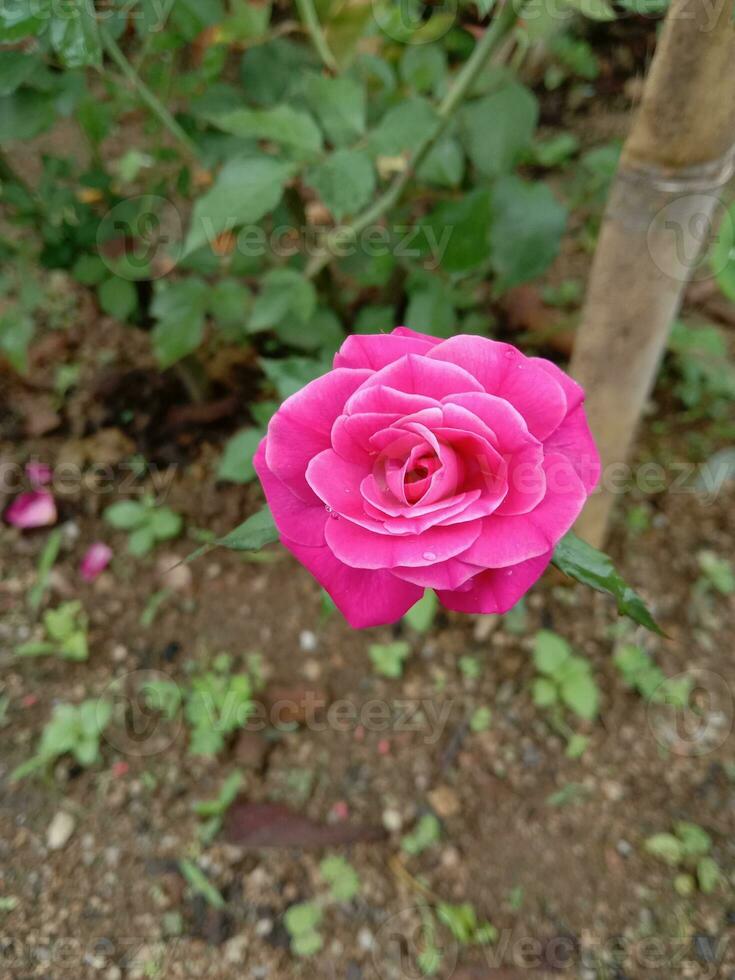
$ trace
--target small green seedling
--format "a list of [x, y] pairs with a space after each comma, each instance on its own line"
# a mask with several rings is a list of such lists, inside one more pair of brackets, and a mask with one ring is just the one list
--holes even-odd
[[220, 831], [224, 815], [227, 811], [239, 793], [244, 783], [244, 777], [242, 773], [236, 770], [225, 779], [216, 798], [211, 800], [194, 802], [193, 807], [194, 811], [202, 822], [199, 828], [199, 837], [203, 844], [208, 845]]
[[321, 906], [316, 902], [302, 902], [291, 906], [285, 914], [284, 920], [286, 929], [291, 939], [291, 948], [295, 955], [303, 957], [308, 957], [316, 954], [323, 947], [324, 941], [319, 929], [323, 914]]
[[177, 714], [183, 702], [183, 692], [181, 688], [175, 681], [161, 678], [148, 680], [141, 686], [141, 692], [147, 708], [163, 715], [170, 722]]
[[583, 720], [591, 721], [596, 718], [599, 708], [599, 690], [591, 672], [590, 664], [585, 658], [573, 654], [570, 646], [562, 637], [548, 630], [540, 630], [536, 637], [534, 652], [534, 663], [540, 675], [534, 680], [533, 695], [535, 704], [540, 707], [553, 708], [562, 704]]
[[413, 831], [402, 838], [401, 847], [404, 852], [412, 857], [418, 855], [439, 841], [441, 833], [440, 822], [434, 814], [426, 814], [421, 817]]
[[424, 597], [412, 607], [404, 616], [404, 620], [410, 627], [419, 632], [424, 633], [430, 629], [434, 621], [438, 607], [438, 600], [436, 594], [433, 590], [426, 590]]
[[446, 925], [455, 939], [462, 945], [485, 945], [495, 943], [498, 937], [498, 930], [488, 921], [480, 922], [473, 906], [468, 903], [454, 905], [447, 903], [439, 903], [436, 910], [439, 920]]
[[178, 864], [182, 874], [193, 893], [201, 896], [213, 908], [221, 909], [225, 907], [226, 903], [220, 892], [209, 880], [199, 867], [193, 862], [187, 859], [181, 859]]
[[79, 661], [88, 660], [87, 618], [79, 600], [62, 604], [55, 609], [46, 611], [43, 617], [43, 625], [46, 639], [42, 641], [33, 641], [22, 644], [15, 652], [20, 656], [37, 656], [54, 655], [66, 660]]
[[616, 650], [613, 660], [627, 686], [636, 691], [647, 701], [657, 703], [664, 703], [686, 708], [689, 702], [692, 686], [692, 679], [686, 675], [676, 678], [667, 678], [655, 663], [642, 648], [634, 644], [627, 643], [622, 645]]
[[214, 669], [194, 678], [186, 698], [184, 711], [186, 720], [191, 729], [190, 752], [195, 755], [214, 756], [224, 747], [227, 736], [243, 726], [254, 708], [252, 696], [253, 686], [250, 677], [245, 674], [229, 674], [229, 658], [215, 660]]
[[390, 678], [398, 678], [402, 676], [404, 662], [409, 655], [411, 649], [409, 643], [402, 640], [385, 644], [372, 644], [369, 648], [369, 656], [377, 673]]
[[331, 898], [337, 902], [349, 902], [358, 894], [360, 886], [360, 879], [353, 867], [341, 856], [334, 855], [326, 858], [321, 862], [319, 868], [321, 876], [329, 885]]
[[697, 557], [702, 576], [700, 580], [704, 589], [712, 588], [723, 595], [729, 596], [735, 593], [735, 572], [731, 561], [717, 555], [714, 551], [704, 550], [698, 553]]
[[492, 718], [492, 710], [486, 706], [480, 706], [473, 711], [469, 722], [470, 730], [474, 733], [479, 733], [488, 730], [491, 724]]
[[644, 848], [647, 853], [679, 872], [674, 880], [674, 887], [679, 894], [686, 897], [694, 893], [697, 887], [705, 894], [712, 894], [723, 881], [722, 873], [711, 854], [712, 840], [708, 833], [697, 825], [682, 820], [675, 824], [673, 833], [661, 833], [653, 835], [645, 841]]
[[100, 739], [112, 716], [112, 705], [104, 699], [87, 700], [78, 706], [63, 704], [56, 707], [42, 734], [36, 754], [11, 773], [11, 781], [16, 781], [39, 770], [48, 769], [57, 759], [66, 754], [71, 754], [78, 764], [86, 768], [96, 764], [100, 758]]
[[38, 561], [36, 581], [27, 594], [27, 601], [30, 611], [35, 615], [41, 607], [46, 592], [51, 571], [58, 557], [62, 540], [62, 535], [60, 529], [55, 529], [50, 534]]
[[175, 538], [180, 534], [183, 522], [181, 516], [169, 508], [157, 505], [152, 497], [146, 496], [141, 501], [127, 500], [113, 504], [104, 510], [104, 518], [115, 529], [129, 532], [128, 543], [128, 551], [135, 556], [141, 556], [150, 552], [159, 542]]
[[481, 675], [482, 671], [480, 663], [477, 657], [469, 655], [464, 655], [459, 658], [458, 664], [461, 672], [466, 679], [472, 681], [478, 680]]

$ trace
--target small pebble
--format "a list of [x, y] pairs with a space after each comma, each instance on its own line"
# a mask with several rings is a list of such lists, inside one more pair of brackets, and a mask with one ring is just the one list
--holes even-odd
[[47, 845], [50, 850], [59, 850], [65, 847], [72, 835], [76, 826], [76, 822], [73, 816], [67, 812], [62, 810], [57, 812], [48, 828], [46, 841]]
[[460, 802], [456, 793], [449, 787], [444, 785], [440, 785], [427, 794], [430, 804], [438, 816], [442, 818], [450, 817], [457, 814], [460, 809]]
[[308, 653], [317, 649], [317, 636], [311, 630], [303, 630], [299, 635], [299, 642], [301, 650]]
[[391, 833], [399, 832], [402, 828], [403, 824], [403, 819], [399, 811], [395, 809], [389, 808], [383, 811], [382, 818], [383, 826]]
[[304, 662], [302, 669], [304, 676], [310, 681], [316, 681], [321, 676], [322, 670], [320, 663], [312, 658]]

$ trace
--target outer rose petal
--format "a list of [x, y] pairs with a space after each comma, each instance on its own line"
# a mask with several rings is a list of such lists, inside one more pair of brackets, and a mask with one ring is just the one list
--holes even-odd
[[358, 629], [397, 622], [423, 595], [423, 588], [401, 580], [386, 570], [355, 569], [340, 562], [326, 546], [316, 548], [306, 547], [284, 538], [283, 543], [292, 553], [311, 573], [329, 594], [352, 628]]
[[567, 401], [567, 414], [572, 411], [584, 401], [584, 389], [565, 372], [554, 363], [545, 358], [529, 358], [533, 364], [545, 370], [560, 384], [564, 391]]
[[569, 460], [561, 454], [550, 454], [545, 458], [544, 465], [547, 481], [547, 494], [539, 505], [530, 512], [519, 516], [500, 516], [493, 514], [484, 519], [482, 534], [462, 557], [467, 561], [486, 568], [504, 568], [540, 555], [553, 548], [575, 521], [585, 503], [587, 495], [581, 482]]
[[[443, 347], [444, 343], [431, 350], [427, 356], [410, 354], [395, 361], [372, 375], [365, 384], [365, 389], [380, 385], [394, 388], [406, 393], [426, 396], [439, 400], [450, 394], [475, 391], [482, 392], [483, 388], [480, 382], [465, 369], [454, 363], [431, 360], [431, 354]], [[352, 405], [348, 405], [348, 411], [353, 411]]]
[[468, 613], [501, 614], [509, 610], [531, 587], [540, 577], [550, 562], [553, 554], [553, 549], [546, 553], [517, 564], [509, 568], [490, 569], [481, 573], [471, 580], [470, 588], [463, 591], [438, 591], [437, 595], [444, 606], [451, 610]]
[[430, 564], [452, 558], [465, 552], [477, 538], [481, 530], [482, 521], [478, 520], [446, 527], [437, 526], [415, 535], [378, 534], [357, 525], [346, 519], [329, 520], [324, 530], [327, 543], [339, 560], [357, 568], [384, 569], [400, 565], [412, 567]]
[[253, 463], [262, 485], [277, 528], [282, 535], [304, 545], [315, 547], [324, 544], [324, 527], [328, 517], [323, 505], [314, 494], [314, 503], [306, 503], [290, 491], [286, 485], [273, 474], [266, 462], [267, 437], [262, 440], [254, 457]]
[[547, 452], [561, 452], [570, 460], [582, 482], [587, 493], [591, 493], [598, 483], [600, 475], [600, 460], [598, 451], [588, 425], [582, 403], [570, 412], [561, 424], [545, 442], [544, 447]]
[[109, 546], [102, 542], [95, 542], [87, 550], [82, 560], [80, 567], [81, 576], [85, 581], [90, 582], [94, 580], [108, 565], [113, 557], [113, 553]]
[[350, 335], [334, 357], [334, 368], [368, 368], [374, 370], [379, 370], [399, 358], [408, 354], [426, 354], [439, 340], [402, 328], [398, 328], [390, 334]]
[[557, 427], [567, 413], [567, 399], [562, 386], [550, 373], [537, 365], [512, 346], [477, 336], [459, 335], [445, 341], [430, 351], [426, 359], [437, 360], [461, 366], [480, 382], [485, 392], [506, 399], [523, 417], [531, 433], [542, 441]]
[[310, 460], [321, 451], [330, 447], [331, 428], [336, 418], [343, 412], [346, 401], [372, 373], [364, 370], [336, 369], [316, 379], [285, 401], [270, 421], [266, 449], [267, 467], [298, 496], [307, 502], [313, 502], [314, 496], [305, 479], [306, 469]]

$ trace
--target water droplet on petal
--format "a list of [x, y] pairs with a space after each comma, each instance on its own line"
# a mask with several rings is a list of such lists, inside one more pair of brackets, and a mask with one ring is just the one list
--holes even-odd
[[423, 552], [423, 558], [427, 561], [432, 561], [436, 560], [436, 554], [430, 551]]

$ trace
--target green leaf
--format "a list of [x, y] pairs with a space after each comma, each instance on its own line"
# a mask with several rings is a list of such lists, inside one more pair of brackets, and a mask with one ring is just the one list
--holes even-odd
[[143, 524], [147, 516], [146, 508], [141, 504], [135, 501], [120, 501], [107, 507], [103, 513], [104, 519], [114, 528], [122, 530], [132, 530]]
[[223, 537], [218, 539], [216, 543], [231, 550], [242, 551], [258, 551], [266, 545], [279, 540], [279, 533], [274, 522], [269, 508], [266, 506], [247, 519], [236, 528]]
[[565, 752], [566, 757], [572, 759], [578, 759], [584, 754], [589, 744], [589, 738], [575, 732], [569, 740]]
[[278, 359], [261, 358], [260, 364], [282, 400], [297, 392], [309, 382], [322, 375], [331, 368], [331, 364], [305, 357], [294, 356]]
[[0, 316], [0, 349], [8, 359], [11, 365], [18, 373], [23, 374], [27, 371], [27, 351], [35, 330], [33, 318], [24, 312], [18, 307], [13, 307], [6, 313]]
[[697, 825], [686, 821], [678, 821], [674, 828], [677, 836], [681, 842], [685, 857], [698, 857], [706, 855], [712, 850], [712, 840], [710, 836], [704, 829]]
[[580, 13], [591, 20], [600, 21], [611, 21], [616, 19], [616, 14], [610, 4], [605, 0], [565, 0], [565, 3], [574, 10]]
[[128, 552], [135, 557], [140, 557], [149, 553], [155, 545], [155, 536], [153, 530], [148, 524], [133, 531], [128, 538]]
[[262, 279], [262, 289], [255, 301], [248, 325], [249, 332], [254, 333], [277, 326], [286, 316], [294, 316], [303, 323], [309, 320], [315, 311], [317, 298], [314, 286], [303, 274], [288, 268], [277, 268], [269, 271]]
[[427, 45], [408, 45], [405, 49], [400, 61], [399, 70], [402, 81], [417, 93], [432, 92], [437, 92], [447, 76], [447, 54], [440, 46], [433, 44]]
[[222, 909], [226, 907], [226, 903], [218, 890], [209, 880], [197, 865], [187, 859], [181, 859], [178, 864], [183, 876], [193, 892], [203, 897], [208, 904], [217, 909]]
[[357, 213], [371, 200], [375, 187], [375, 174], [372, 162], [365, 151], [346, 149], [339, 149], [326, 157], [323, 161], [308, 172], [305, 180], [306, 184], [316, 191], [322, 201], [337, 220], [341, 220], [345, 215]]
[[569, 531], [556, 547], [552, 561], [562, 572], [600, 592], [611, 595], [616, 601], [619, 614], [627, 616], [640, 625], [660, 635], [664, 635], [641, 598], [636, 592], [627, 585], [614, 567], [609, 557], [586, 543]]
[[496, 177], [509, 173], [517, 162], [523, 150], [530, 145], [538, 120], [538, 104], [534, 95], [523, 85], [514, 82], [468, 105], [460, 112], [461, 134], [470, 159], [481, 174], [490, 177]]
[[183, 522], [181, 516], [169, 508], [165, 507], [158, 507], [150, 513], [148, 520], [148, 526], [157, 540], [167, 540], [175, 537], [180, 533]]
[[360, 879], [356, 872], [346, 859], [340, 856], [334, 855], [324, 859], [319, 866], [320, 874], [329, 885], [332, 897], [339, 902], [349, 902], [358, 894], [360, 886]]
[[454, 138], [445, 136], [434, 145], [419, 167], [417, 175], [420, 180], [439, 187], [456, 188], [461, 184], [464, 174], [464, 154], [460, 143]]
[[286, 928], [291, 936], [297, 936], [312, 933], [320, 923], [322, 918], [322, 909], [314, 902], [302, 902], [290, 906], [286, 912], [284, 918]]
[[138, 307], [138, 294], [134, 283], [114, 276], [102, 282], [98, 288], [98, 297], [101, 308], [108, 315], [122, 321], [127, 320]]
[[539, 707], [548, 707], [556, 703], [558, 699], [558, 694], [557, 689], [554, 683], [546, 678], [538, 677], [533, 681], [532, 694], [534, 704]]
[[571, 650], [567, 641], [557, 634], [547, 630], [540, 630], [536, 635], [534, 645], [534, 662], [537, 669], [542, 673], [553, 676], [557, 675], [563, 664], [568, 661], [571, 655]]
[[0, 141], [28, 140], [51, 128], [56, 117], [54, 99], [46, 93], [34, 90], [20, 89], [12, 94], [0, 98]]
[[109, 273], [109, 269], [103, 260], [98, 255], [85, 254], [81, 254], [72, 268], [71, 272], [75, 279], [82, 284], [88, 286], [97, 285], [103, 281]]
[[435, 130], [437, 123], [437, 117], [434, 108], [423, 98], [412, 98], [404, 101], [388, 111], [374, 130], [369, 134], [368, 141], [369, 150], [373, 155], [396, 156], [404, 151], [412, 150]]
[[254, 428], [248, 428], [237, 433], [228, 440], [217, 468], [217, 479], [229, 482], [242, 484], [252, 481], [255, 477], [255, 471], [253, 465], [253, 457], [263, 436], [262, 430]]
[[30, 54], [17, 50], [1, 50], [0, 55], [0, 96], [6, 96], [11, 94], [25, 82], [43, 63], [37, 54]]
[[492, 718], [492, 710], [486, 706], [480, 706], [473, 711], [469, 722], [470, 730], [475, 733], [479, 733], [487, 730], [490, 726]]
[[278, 338], [287, 345], [309, 351], [331, 352], [336, 351], [345, 339], [343, 328], [337, 316], [330, 308], [324, 306], [317, 309], [312, 317], [305, 324], [295, 318], [288, 318], [284, 320], [277, 326], [276, 331]]
[[309, 72], [303, 80], [303, 89], [305, 97], [311, 109], [316, 115], [327, 137], [337, 148], [353, 143], [364, 134], [366, 123], [366, 99], [364, 86], [353, 78], [334, 78]]
[[597, 716], [599, 703], [599, 691], [594, 679], [586, 672], [580, 671], [561, 681], [560, 690], [562, 699], [566, 705], [583, 720], [591, 721]]
[[722, 876], [719, 868], [715, 860], [710, 857], [702, 857], [697, 863], [697, 878], [700, 890], [707, 895], [714, 893], [722, 881]]
[[493, 219], [490, 236], [492, 266], [497, 276], [496, 289], [503, 291], [542, 274], [557, 255], [567, 219], [567, 211], [556, 199], [548, 186], [543, 183], [530, 183], [512, 175], [497, 180], [492, 190]]
[[477, 189], [457, 199], [440, 203], [421, 223], [423, 238], [428, 248], [446, 271], [452, 273], [467, 273], [481, 266], [490, 257], [491, 211], [490, 191], [486, 189]]
[[281, 199], [286, 182], [293, 172], [292, 165], [267, 156], [231, 160], [223, 167], [212, 188], [194, 204], [191, 225], [185, 244], [185, 255], [212, 241], [221, 233], [248, 223], [254, 223], [276, 207]]
[[428, 588], [421, 599], [404, 615], [403, 619], [411, 627], [419, 632], [427, 632], [433, 624], [438, 606], [438, 600], [435, 592]]
[[457, 324], [457, 314], [452, 301], [452, 293], [443, 280], [436, 277], [424, 280], [409, 290], [409, 304], [404, 317], [404, 324], [414, 330], [440, 337], [449, 337], [453, 335]]
[[368, 651], [370, 658], [377, 673], [390, 678], [397, 678], [402, 676], [403, 668], [403, 663], [410, 653], [410, 645], [404, 641], [396, 641], [391, 643], [370, 645]]
[[221, 113], [209, 114], [206, 118], [216, 127], [237, 137], [269, 140], [291, 148], [303, 154], [312, 155], [319, 153], [322, 147], [322, 138], [318, 126], [307, 112], [297, 110], [288, 105], [281, 105], [270, 109], [254, 109], [240, 108]]
[[102, 47], [96, 19], [95, 9], [92, 0], [68, 0], [59, 14], [51, 17], [49, 28], [49, 37], [53, 48], [59, 55], [66, 68], [77, 68], [89, 66], [102, 66]]
[[419, 821], [412, 833], [404, 836], [401, 841], [401, 847], [403, 851], [412, 856], [418, 855], [431, 846], [439, 841], [441, 833], [440, 822], [434, 814], [425, 814]]
[[213, 318], [218, 324], [226, 327], [241, 325], [245, 325], [252, 302], [252, 295], [247, 286], [234, 279], [223, 279], [214, 284], [209, 293], [208, 306]]
[[315, 57], [307, 47], [282, 38], [278, 38], [252, 48], [243, 55], [240, 72], [243, 88], [249, 101], [259, 105], [271, 106], [285, 98], [291, 89], [299, 86], [307, 69], [315, 66]]
[[673, 867], [677, 866], [682, 861], [684, 854], [682, 846], [677, 837], [669, 833], [660, 833], [650, 837], [645, 841], [644, 848], [647, 853]]
[[209, 288], [205, 282], [197, 277], [193, 277], [161, 286], [157, 291], [150, 311], [158, 321], [152, 332], [152, 338], [155, 355], [160, 366], [164, 369], [198, 348], [202, 340], [204, 328], [206, 310], [209, 298]]

